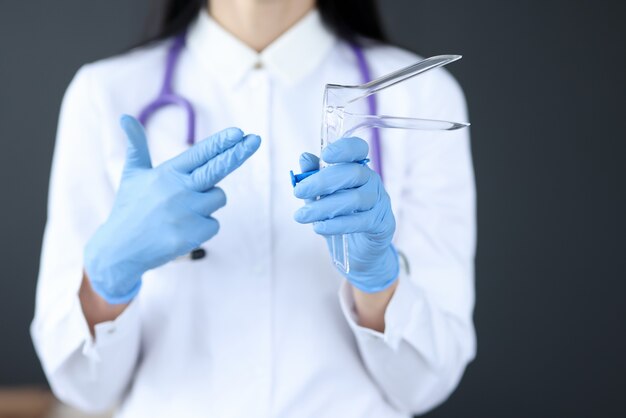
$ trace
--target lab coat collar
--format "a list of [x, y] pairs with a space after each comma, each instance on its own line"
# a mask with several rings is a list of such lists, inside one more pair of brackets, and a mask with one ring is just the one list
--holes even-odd
[[258, 53], [227, 31], [211, 18], [206, 9], [202, 9], [199, 15], [189, 28], [187, 43], [189, 49], [212, 75], [223, 81], [230, 87], [234, 87], [255, 67], [263, 66], [272, 74], [288, 84], [295, 83], [315, 70], [336, 42], [335, 36], [324, 26], [319, 12], [314, 9], [262, 51]]

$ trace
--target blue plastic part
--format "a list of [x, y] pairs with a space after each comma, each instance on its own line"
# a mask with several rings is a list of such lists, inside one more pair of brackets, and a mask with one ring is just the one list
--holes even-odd
[[[298, 183], [304, 179], [320, 171], [317, 169], [315, 170], [308, 171], [300, 174], [295, 174], [291, 169], [290, 174], [291, 182], [293, 187], [295, 187], [297, 183]], [[366, 158], [366, 159], [356, 162], [362, 165], [365, 165], [370, 162], [370, 159]]]

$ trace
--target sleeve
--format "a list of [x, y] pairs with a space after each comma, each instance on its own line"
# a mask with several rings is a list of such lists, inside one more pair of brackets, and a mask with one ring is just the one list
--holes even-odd
[[[398, 285], [385, 312], [385, 332], [381, 333], [359, 326], [355, 311], [351, 288], [345, 282], [340, 292], [340, 301], [344, 315], [354, 333], [364, 363], [390, 404], [404, 412], [417, 414], [426, 412], [446, 400], [458, 384], [468, 363], [474, 358], [476, 349], [475, 334], [472, 318], [474, 299], [475, 211], [475, 190], [468, 129], [447, 132], [422, 134], [427, 136], [406, 139], [400, 202], [392, 202], [397, 221], [397, 229], [394, 244], [399, 252], [402, 266]], [[467, 112], [463, 92], [454, 79], [446, 72], [438, 71], [438, 81], [433, 83], [433, 91], [427, 95], [429, 111], [420, 113], [436, 119], [467, 121]]]
[[135, 300], [115, 321], [98, 324], [95, 328], [95, 339], [91, 336], [77, 294], [83, 277], [83, 248], [90, 237], [109, 214], [115, 194], [113, 187], [106, 174], [103, 151], [103, 123], [97, 115], [102, 115], [97, 96], [90, 81], [92, 70], [87, 65], [78, 72], [68, 88], [62, 103], [51, 173], [48, 201], [48, 217], [44, 235], [37, 290], [35, 314], [30, 329], [35, 348], [53, 392], [61, 400], [80, 409], [96, 412], [110, 408], [120, 399], [130, 382], [139, 352], [140, 326], [138, 307]]

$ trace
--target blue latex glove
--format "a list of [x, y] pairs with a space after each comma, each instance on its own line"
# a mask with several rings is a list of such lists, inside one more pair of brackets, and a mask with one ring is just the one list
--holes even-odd
[[[325, 162], [336, 165], [329, 166], [299, 182], [294, 189], [295, 196], [306, 201], [305, 206], [299, 209], [293, 216], [298, 223], [312, 223], [316, 233], [326, 237], [330, 248], [330, 236], [335, 235], [348, 234], [350, 272], [344, 275], [356, 288], [369, 293], [378, 292], [390, 286], [397, 279], [399, 272], [399, 263], [397, 254], [391, 243], [395, 228], [395, 220], [391, 208], [390, 200], [379, 175], [368, 167], [358, 163], [368, 156], [368, 144], [360, 138], [342, 138], [323, 149], [322, 157]], [[319, 158], [312, 154], [305, 153], [300, 156], [300, 164], [302, 171], [319, 169]]]
[[260, 137], [253, 135], [245, 135], [237, 128], [226, 129], [195, 145], [186, 151], [154, 168], [152, 166], [145, 133], [140, 123], [131, 116], [122, 116], [121, 125], [128, 138], [128, 149], [120, 186], [109, 218], [96, 232], [86, 246], [84, 254], [84, 267], [93, 289], [109, 303], [127, 303], [140, 291], [142, 274], [189, 252], [218, 233], [219, 224], [211, 215], [226, 204], [225, 192], [215, 185], [249, 158], [260, 147]]

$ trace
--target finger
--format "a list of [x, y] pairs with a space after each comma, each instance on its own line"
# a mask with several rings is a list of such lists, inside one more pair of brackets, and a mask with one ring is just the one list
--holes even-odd
[[375, 215], [374, 210], [370, 210], [368, 211], [355, 213], [350, 215], [341, 216], [331, 219], [315, 223], [313, 226], [315, 232], [321, 235], [327, 236], [347, 234], [355, 233], [370, 232], [374, 223]]
[[300, 223], [308, 223], [324, 221], [335, 218], [339, 216], [350, 215], [357, 212], [362, 212], [372, 209], [376, 203], [377, 199], [377, 195], [364, 186], [359, 188], [340, 191], [311, 202], [298, 210], [294, 215], [294, 219]]
[[188, 252], [198, 247], [213, 237], [219, 232], [220, 226], [218, 221], [212, 217], [204, 217], [198, 216], [190, 225], [186, 232], [186, 236], [185, 236], [189, 250], [184, 253]]
[[367, 142], [360, 138], [354, 137], [348, 138], [341, 138], [327, 146], [323, 150], [321, 156], [325, 162], [331, 164], [337, 163], [356, 162], [364, 159], [368, 156], [369, 148]]
[[294, 192], [295, 196], [302, 199], [311, 199], [320, 196], [328, 195], [340, 190], [353, 188], [361, 186], [367, 182], [373, 172], [366, 166], [354, 163], [348, 163], [346, 164], [339, 164], [327, 167], [312, 175], [306, 178], [296, 185]]
[[217, 155], [211, 159], [205, 164], [193, 171], [190, 176], [192, 185], [195, 191], [204, 191], [208, 190], [214, 186], [225, 177], [243, 164], [243, 162], [256, 152], [260, 146], [261, 140], [259, 136], [255, 135], [246, 135], [243, 140], [237, 143], [232, 147]]
[[319, 169], [319, 159], [316, 155], [306, 152], [300, 155], [299, 164], [302, 172], [317, 170]]
[[184, 255], [195, 249], [218, 233], [219, 229], [219, 223], [212, 217], [206, 217], [188, 210], [174, 221], [165, 224], [163, 240], [167, 240], [172, 250], [170, 254], [173, 258]]
[[124, 172], [130, 172], [139, 169], [148, 169], [152, 167], [150, 155], [147, 143], [146, 135], [143, 127], [139, 121], [130, 115], [123, 115], [120, 120], [120, 124], [126, 135], [128, 144]]
[[[302, 172], [305, 172], [319, 170], [319, 157], [310, 153], [306, 152], [300, 155], [299, 164]], [[309, 202], [311, 199], [305, 199], [305, 202]]]
[[186, 205], [194, 212], [205, 217], [209, 217], [216, 211], [226, 205], [227, 199], [225, 192], [220, 187], [214, 187], [205, 192], [194, 192]]
[[203, 165], [220, 154], [228, 150], [244, 140], [243, 132], [238, 128], [227, 128], [215, 134], [204, 140], [197, 143], [191, 148], [170, 160], [170, 162], [177, 171], [188, 173]]

